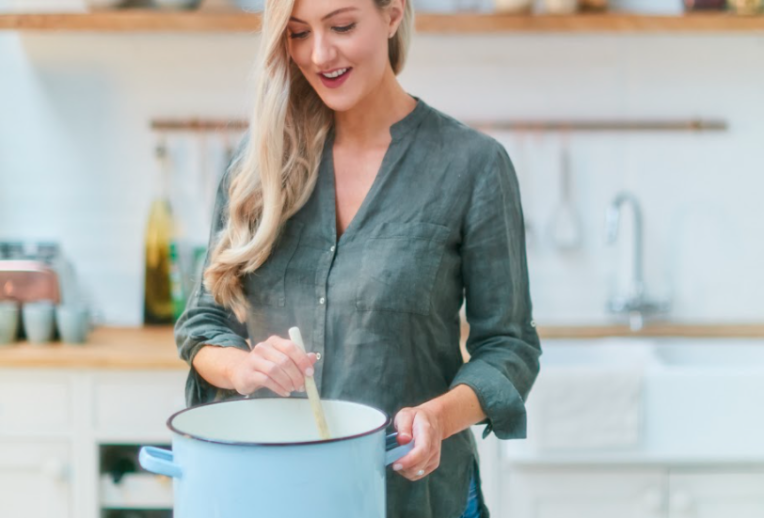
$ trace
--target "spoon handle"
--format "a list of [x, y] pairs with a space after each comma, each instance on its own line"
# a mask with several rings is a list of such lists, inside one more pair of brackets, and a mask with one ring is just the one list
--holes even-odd
[[[321, 440], [331, 438], [316, 385], [313, 376], [305, 376], [305, 387], [312, 409]], [[288, 330], [290, 338], [304, 353], [306, 351], [299, 327], [293, 327]]]

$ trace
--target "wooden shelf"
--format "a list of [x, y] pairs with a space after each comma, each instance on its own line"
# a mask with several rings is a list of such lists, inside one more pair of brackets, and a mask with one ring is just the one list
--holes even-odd
[[[696, 14], [681, 16], [648, 16], [624, 14], [585, 14], [569, 16], [518, 16], [494, 14], [421, 14], [417, 16], [417, 32], [422, 33], [445, 34], [531, 33], [718, 33], [764, 32], [764, 16], [737, 16], [725, 13], [715, 14]], [[110, 32], [253, 32], [260, 29], [262, 19], [258, 14], [238, 12], [198, 11], [194, 12], [160, 12], [148, 10], [124, 10], [109, 12], [45, 14], [0, 14], [0, 30], [43, 31]]]

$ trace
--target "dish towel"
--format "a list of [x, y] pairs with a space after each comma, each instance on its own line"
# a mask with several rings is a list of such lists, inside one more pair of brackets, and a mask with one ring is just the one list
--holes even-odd
[[643, 407], [643, 370], [639, 368], [614, 367], [604, 368], [579, 366], [574, 368], [552, 367], [542, 370], [528, 405], [529, 427], [529, 437], [538, 450], [575, 450], [613, 448], [629, 448], [639, 446], [641, 439]]

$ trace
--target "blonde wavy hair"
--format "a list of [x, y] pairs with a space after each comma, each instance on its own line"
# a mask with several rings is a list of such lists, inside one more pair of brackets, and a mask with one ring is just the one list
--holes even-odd
[[[255, 102], [247, 140], [243, 151], [230, 167], [229, 199], [225, 224], [211, 253], [209, 265], [204, 272], [204, 284], [217, 303], [229, 308], [240, 322], [245, 322], [249, 307], [241, 282], [242, 276], [255, 271], [266, 261], [285, 222], [305, 205], [314, 190], [324, 144], [333, 120], [333, 111], [326, 106], [290, 57], [287, 45], [287, 26], [296, 0], [267, 0], [262, 18], [261, 45], [256, 64]], [[396, 76], [403, 69], [414, 29], [414, 12], [411, 0], [406, 0], [404, 16], [394, 37], [388, 40], [390, 63]], [[388, 7], [392, 0], [372, 0], [380, 10]]]

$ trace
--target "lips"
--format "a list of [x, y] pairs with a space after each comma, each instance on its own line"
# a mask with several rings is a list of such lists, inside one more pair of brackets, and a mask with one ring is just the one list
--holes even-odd
[[[343, 68], [338, 68], [333, 70], [318, 74], [322, 82], [326, 87], [331, 88], [337, 88], [341, 86], [346, 81], [353, 71], [353, 67], [347, 67]], [[339, 72], [345, 72], [335, 77], [328, 77], [324, 74], [329, 74], [330, 76], [334, 76]]]

